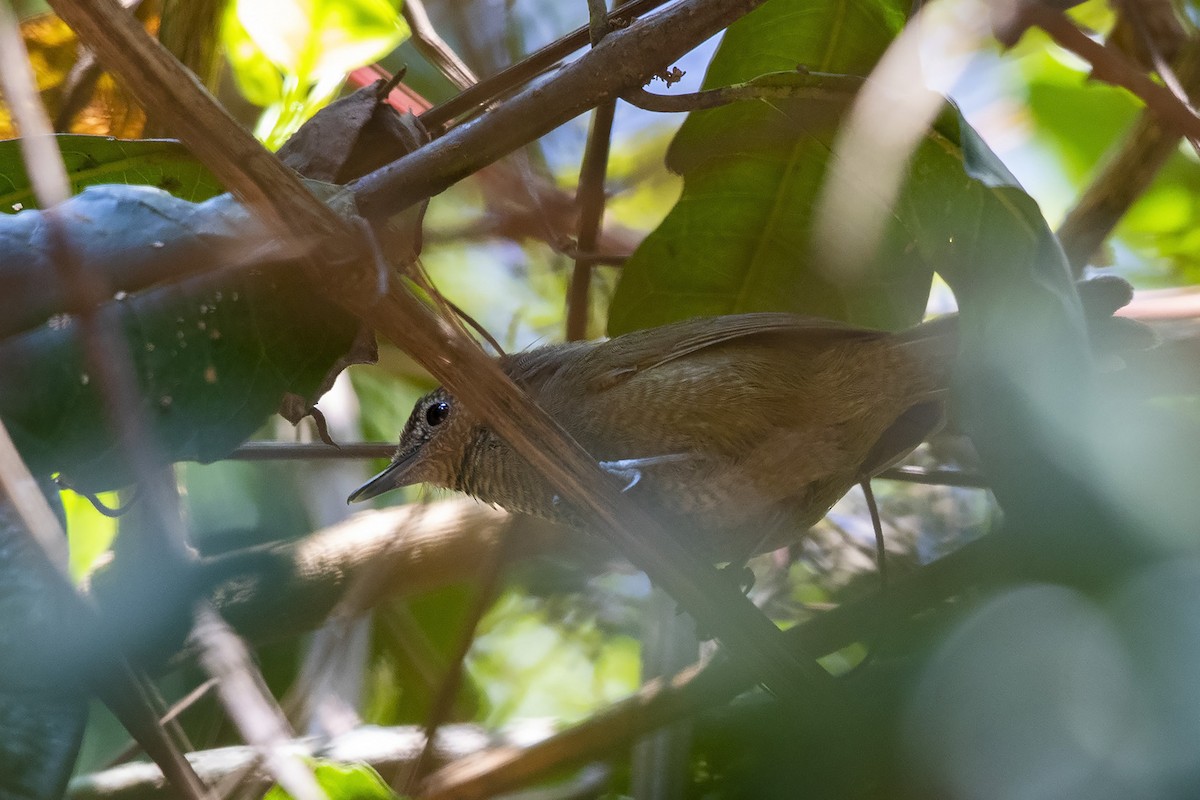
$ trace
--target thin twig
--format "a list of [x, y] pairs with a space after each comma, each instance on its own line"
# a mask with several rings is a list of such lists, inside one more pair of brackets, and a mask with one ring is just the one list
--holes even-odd
[[[1143, 5], [1139, 2], [1131, 2], [1127, 0], [1119, 0], [1120, 10], [1134, 29], [1150, 57], [1153, 66], [1165, 85], [1169, 89], [1179, 102], [1195, 113], [1195, 108], [1175, 71], [1168, 62], [1147, 26], [1142, 13]], [[1188, 138], [1195, 149], [1200, 146], [1194, 138]]]
[[[590, 38], [590, 26], [583, 26], [523, 59], [519, 62], [484, 80], [453, 98], [434, 107], [420, 116], [421, 122], [432, 132], [447, 127], [455, 119], [473, 110], [486, 107], [496, 100], [551, 69], [570, 54], [588, 45]], [[611, 27], [622, 27], [646, 13], [670, 1], [668, 0], [635, 0], [614, 10], [607, 16]]]
[[258, 749], [269, 772], [290, 795], [298, 800], [323, 800], [326, 796], [309, 767], [286, 746], [294, 737], [277, 705], [273, 702], [245, 645], [222, 618], [205, 601], [197, 605], [192, 636], [199, 646], [201, 662], [208, 674], [215, 679], [222, 704], [247, 743]]
[[1113, 49], [1094, 41], [1063, 13], [1041, 3], [1023, 4], [1022, 11], [1027, 21], [1043, 29], [1063, 48], [1079, 56], [1091, 65], [1093, 77], [1126, 89], [1139, 98], [1169, 126], [1174, 128], [1190, 139], [1200, 139], [1200, 118], [1169, 90], [1156, 83], [1130, 63], [1124, 56]]
[[[186, 711], [209, 694], [216, 685], [216, 679], [210, 678], [201, 683], [182, 698], [173, 704], [159, 720], [164, 725], [175, 721]], [[141, 745], [136, 740], [132, 740], [125, 748], [107, 762], [107, 767], [112, 767], [127, 762], [139, 754], [142, 750]]]
[[881, 589], [886, 589], [888, 585], [888, 570], [886, 548], [881, 519], [875, 496], [869, 478], [862, 481], [860, 485], [867, 505], [875, 537], [875, 554], [880, 581]]
[[783, 99], [830, 99], [849, 100], [862, 86], [865, 79], [858, 76], [812, 72], [798, 69], [791, 83], [780, 82], [773, 85], [759, 82], [751, 82], [674, 95], [652, 93], [638, 87], [623, 94], [622, 99], [640, 109], [658, 113], [688, 113], [698, 110], [711, 109], [746, 100]]
[[401, 7], [401, 13], [412, 31], [414, 44], [420, 53], [460, 90], [465, 90], [478, 83], [478, 79], [474, 73], [449, 45], [440, 37], [430, 21], [425, 9], [422, 0], [405, 0]]
[[[576, 240], [579, 251], [589, 252], [595, 249], [603, 221], [606, 199], [606, 180], [616, 103], [610, 100], [598, 105], [594, 111], [582, 162], [576, 195], [576, 204], [579, 210], [579, 222]], [[567, 294], [566, 339], [571, 341], [587, 338], [592, 264], [576, 258], [573, 268]], [[600, 43], [611, 27], [607, 20], [604, 0], [589, 0], [590, 37], [593, 47]]]
[[[1056, 233], [1074, 272], [1078, 276], [1103, 242], [1133, 204], [1148, 188], [1157, 174], [1177, 150], [1180, 134], [1154, 111], [1146, 108], [1116, 151], [1112, 153], [1070, 210]], [[1178, 65], [1177, 75], [1188, 94], [1200, 92], [1200, 43], [1191, 40], [1185, 47]]]
[[431, 703], [427, 721], [424, 727], [425, 741], [421, 751], [406, 779], [404, 794], [409, 795], [425, 778], [429, 771], [439, 728], [447, 721], [462, 683], [466, 659], [482, 618], [495, 600], [499, 590], [499, 578], [506, 563], [512, 536], [512, 526], [508, 525], [500, 534], [496, 543], [480, 566], [480, 572], [476, 594], [465, 620], [454, 650], [450, 655], [446, 671]]
[[892, 468], [885, 470], [875, 477], [882, 479], [903, 482], [942, 486], [985, 489], [990, 488], [990, 484], [985, 477], [976, 473], [947, 469], [934, 470], [908, 466]]
[[323, 443], [310, 443], [266, 441], [244, 443], [233, 450], [226, 458], [233, 460], [256, 461], [296, 460], [357, 460], [381, 458], [390, 458], [395, 454], [396, 444], [364, 442], [342, 443], [335, 448]]

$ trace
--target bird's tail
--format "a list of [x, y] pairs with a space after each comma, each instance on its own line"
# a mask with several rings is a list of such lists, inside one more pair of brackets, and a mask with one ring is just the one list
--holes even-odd
[[[1107, 358], [1150, 348], [1158, 344], [1158, 337], [1150, 327], [1141, 322], [1125, 317], [1114, 316], [1115, 312], [1129, 303], [1133, 295], [1132, 286], [1122, 279], [1112, 275], [1077, 282], [1076, 287], [1079, 294], [1092, 350], [1098, 357]], [[959, 347], [959, 319], [957, 314], [950, 314], [924, 322], [896, 335], [900, 346], [911, 349], [914, 359], [927, 366], [932, 384], [944, 388], [948, 386]]]

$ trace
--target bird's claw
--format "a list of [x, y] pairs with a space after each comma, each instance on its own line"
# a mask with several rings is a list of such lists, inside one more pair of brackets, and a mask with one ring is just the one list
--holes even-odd
[[602, 461], [598, 463], [606, 472], [626, 480], [627, 484], [623, 487], [622, 492], [627, 492], [639, 483], [642, 477], [642, 472], [641, 468], [666, 463], [680, 462], [688, 457], [683, 454], [668, 454], [668, 455], [608, 461]]

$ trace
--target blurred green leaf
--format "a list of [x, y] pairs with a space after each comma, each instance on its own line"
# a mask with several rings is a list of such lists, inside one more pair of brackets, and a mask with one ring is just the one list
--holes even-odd
[[[286, 263], [260, 263], [234, 273], [211, 271], [121, 297], [103, 308], [124, 336], [138, 377], [142, 411], [169, 459], [209, 461], [224, 456], [277, 410], [286, 391], [312, 400], [336, 361], [350, 351], [361, 324], [317, 292], [302, 273]], [[75, 319], [53, 318], [41, 326], [0, 341], [0, 414], [30, 467], [37, 475], [60, 471], [83, 490], [116, 489], [128, 481], [126, 466], [110, 435], [100, 391], [86, 368]], [[145, 187], [93, 187], [62, 205], [62, 213], [75, 215], [71, 234], [84, 268], [104, 272], [125, 270], [136, 258], [164, 259], [185, 274], [195, 271], [196, 260], [210, 267], [246, 247], [246, 211], [226, 195], [196, 206]], [[51, 270], [35, 211], [0, 218], [0, 264], [11, 291], [23, 285], [31, 295], [40, 285], [37, 277]]]
[[280, 102], [283, 97], [283, 77], [279, 70], [257, 45], [246, 30], [239, 18], [236, 3], [228, 3], [223, 16], [220, 37], [228, 59], [232, 67], [232, 73], [239, 89], [245, 98], [258, 106], [267, 107]]
[[[1108, 153], [1120, 144], [1142, 111], [1142, 106], [1129, 92], [1087, 78], [1087, 73], [1040, 48], [1024, 56], [1020, 62], [1028, 106], [1036, 126], [1037, 143], [1049, 149], [1054, 163], [1079, 191], [1087, 185]], [[1193, 283], [1200, 279], [1200, 238], [1194, 233], [1200, 226], [1200, 164], [1192, 153], [1179, 150], [1155, 176], [1150, 188], [1138, 198], [1116, 228], [1114, 239], [1129, 250], [1121, 250], [1121, 265], [1140, 267], [1139, 272], [1160, 281], [1168, 277], [1168, 270], [1175, 273], [1169, 280]]]
[[[909, 245], [912, 233], [892, 231], [883, 257], [852, 285], [839, 285], [817, 270], [810, 257], [809, 226], [814, 200], [822, 184], [836, 124], [846, 104], [841, 88], [826, 98], [739, 102], [724, 107], [690, 114], [669, 151], [669, 166], [684, 176], [684, 190], [674, 209], [625, 265], [610, 314], [609, 331], [612, 335], [688, 317], [760, 310], [786, 310], [895, 328], [920, 320], [933, 270]], [[886, 2], [841, 3], [774, 0], [729, 27], [703, 83], [707, 89], [753, 80], [769, 73], [785, 73], [802, 65], [813, 71], [865, 76], [903, 23], [906, 4]]]
[[[117, 520], [97, 511], [88, 499], [74, 492], [66, 491], [60, 493], [67, 522], [70, 558], [70, 573], [77, 582], [88, 573], [101, 555], [108, 550], [117, 532]], [[100, 493], [97, 499], [111, 509], [119, 506], [117, 493]]]
[[[122, 140], [101, 136], [62, 134], [56, 136], [74, 193], [88, 186], [102, 184], [136, 184], [153, 186], [192, 202], [206, 200], [224, 191], [216, 179], [182, 144], [173, 140]], [[0, 141], [0, 212], [11, 212], [37, 207], [20, 152], [20, 140]]]
[[[318, 783], [329, 800], [398, 800], [399, 796], [387, 785], [373, 768], [365, 764], [349, 765], [321, 760], [313, 763], [313, 771]], [[266, 793], [263, 800], [292, 800], [292, 796], [277, 784]]]
[[551, 716], [568, 722], [578, 720], [633, 692], [639, 683], [640, 668], [638, 641], [626, 636], [609, 636], [589, 619], [570, 625], [558, 624], [538, 599], [515, 592], [507, 592], [485, 618], [471, 652], [469, 671], [490, 703], [485, 723], [495, 727], [521, 717]]
[[[1086, 80], [1086, 74], [1072, 68], [1043, 50], [1022, 60], [1024, 71], [1029, 76], [1027, 102], [1039, 128], [1054, 145], [1061, 165], [1073, 181], [1080, 182], [1089, 175], [1106, 152], [1116, 143], [1138, 114], [1141, 105], [1127, 91], [1103, 83]], [[1086, 118], [1087, 125], [1079, 124]]]
[[272, 148], [278, 147], [301, 124], [337, 95], [346, 75], [354, 69], [384, 57], [409, 36], [408, 28], [393, 3], [381, 0], [237, 0], [229, 5], [221, 32], [240, 87], [248, 98], [265, 108], [255, 133]]

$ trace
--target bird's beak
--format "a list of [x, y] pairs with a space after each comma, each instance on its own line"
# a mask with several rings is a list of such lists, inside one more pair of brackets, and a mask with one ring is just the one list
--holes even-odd
[[347, 503], [355, 503], [373, 498], [393, 489], [409, 485], [416, 482], [410, 479], [409, 474], [416, 460], [414, 455], [394, 459], [385, 469], [370, 479], [351, 494], [347, 499]]

